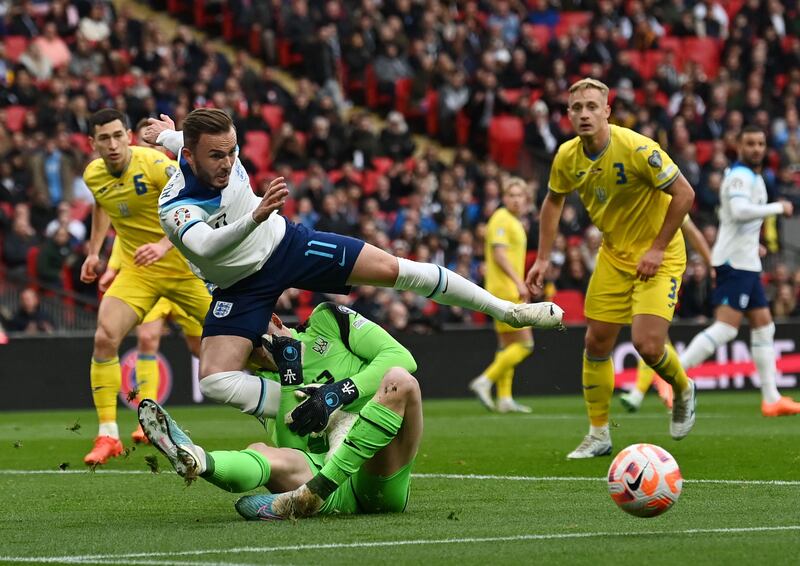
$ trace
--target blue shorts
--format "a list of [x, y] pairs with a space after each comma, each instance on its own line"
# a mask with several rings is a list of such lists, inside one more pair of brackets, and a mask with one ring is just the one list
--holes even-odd
[[747, 311], [758, 308], [768, 307], [768, 302], [761, 281], [761, 273], [735, 269], [728, 265], [716, 266], [716, 282], [712, 297], [714, 306], [724, 305], [740, 311]]
[[327, 293], [348, 294], [351, 288], [346, 282], [365, 243], [361, 240], [332, 233], [315, 231], [287, 220], [285, 236], [272, 255], [260, 270], [225, 289], [216, 288], [212, 295], [212, 302], [205, 319], [202, 336], [233, 335], [248, 338], [256, 345], [260, 345], [261, 336], [265, 333], [277, 299], [288, 287]]

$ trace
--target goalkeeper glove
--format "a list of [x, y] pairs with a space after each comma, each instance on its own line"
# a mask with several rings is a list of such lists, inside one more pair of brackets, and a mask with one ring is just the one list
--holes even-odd
[[320, 386], [312, 386], [300, 388], [297, 392], [309, 397], [284, 418], [290, 431], [302, 436], [312, 433], [321, 433], [327, 426], [331, 414], [342, 406], [351, 403], [357, 399], [359, 395], [355, 383], [349, 378], [341, 381]]
[[281, 386], [294, 386], [303, 384], [302, 351], [302, 346], [301, 342], [293, 338], [285, 336], [269, 335], [262, 335], [262, 344], [271, 355], [277, 367], [280, 378]]

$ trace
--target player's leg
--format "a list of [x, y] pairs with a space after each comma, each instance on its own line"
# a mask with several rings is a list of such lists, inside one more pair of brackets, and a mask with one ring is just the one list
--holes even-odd
[[122, 340], [139, 321], [139, 316], [133, 308], [118, 298], [107, 294], [101, 302], [99, 310], [90, 370], [90, 378], [94, 404], [98, 415], [99, 429], [93, 448], [84, 458], [84, 462], [88, 465], [104, 464], [109, 458], [121, 454], [123, 449], [116, 420], [117, 398], [121, 383], [121, 372], [118, 355], [118, 349]]
[[434, 264], [417, 262], [402, 258], [398, 258], [370, 244], [364, 244], [346, 283], [354, 285], [373, 285], [411, 291], [441, 304], [467, 308], [485, 313], [497, 320], [504, 322], [516, 328], [531, 326], [538, 328], [561, 328], [563, 312], [558, 306], [551, 303], [526, 303], [518, 304], [498, 298], [479, 286], [448, 269]]
[[629, 412], [634, 412], [638, 411], [647, 392], [651, 387], [655, 373], [640, 357], [637, 364], [637, 377], [633, 388], [629, 391], [620, 395], [620, 401], [625, 409]]
[[469, 387], [476, 395], [481, 403], [490, 411], [496, 409], [491, 393], [492, 387], [496, 385], [498, 401], [502, 398], [507, 400], [503, 403], [509, 408], [509, 399], [513, 401], [511, 394], [511, 381], [513, 377], [514, 368], [531, 354], [533, 349], [533, 337], [531, 329], [515, 329], [499, 321], [495, 321], [495, 327], [498, 343], [498, 349], [492, 362], [479, 376], [470, 382]]
[[219, 450], [206, 452], [200, 445], [194, 443], [165, 410], [153, 400], [141, 402], [138, 413], [140, 424], [150, 440], [168, 459], [177, 473], [189, 483], [199, 477], [220, 488], [230, 492], [241, 493], [265, 486], [271, 491], [279, 493], [295, 489], [313, 477], [309, 464], [301, 452], [296, 450], [275, 448], [262, 443], [251, 444], [247, 449], [238, 451]]
[[[378, 460], [365, 470], [372, 475], [389, 476], [400, 471], [412, 461], [420, 442], [422, 430], [421, 397], [418, 384], [412, 375], [402, 368], [392, 368], [386, 373], [374, 397], [364, 405], [342, 444], [325, 464], [314, 478], [296, 490], [275, 496], [253, 496], [240, 499], [237, 503], [237, 510], [247, 518], [280, 519], [309, 516], [319, 512], [328, 497], [360, 470], [365, 463], [379, 454]], [[403, 430], [406, 414], [410, 420], [407, 430]], [[388, 448], [394, 441], [398, 443], [392, 448]]]
[[[158, 400], [159, 374], [157, 356], [164, 324], [164, 319], [159, 311], [160, 300], [136, 329], [137, 337], [136, 384], [138, 390], [137, 397], [137, 402], [146, 399]], [[139, 425], [130, 437], [136, 443], [147, 442], [147, 438]]]
[[776, 367], [774, 340], [775, 326], [768, 307], [759, 307], [745, 312], [751, 326], [751, 354], [760, 378], [760, 385], [762, 396], [762, 415], [769, 417], [800, 414], [800, 404], [789, 397], [781, 395], [777, 388], [775, 379]]

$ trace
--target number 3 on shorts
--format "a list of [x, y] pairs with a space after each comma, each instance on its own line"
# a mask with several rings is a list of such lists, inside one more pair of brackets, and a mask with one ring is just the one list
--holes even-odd
[[674, 301], [676, 297], [676, 293], [678, 281], [678, 279], [673, 277], [671, 279], [670, 277], [671, 284], [670, 293], [669, 291], [668, 299], [672, 300]]

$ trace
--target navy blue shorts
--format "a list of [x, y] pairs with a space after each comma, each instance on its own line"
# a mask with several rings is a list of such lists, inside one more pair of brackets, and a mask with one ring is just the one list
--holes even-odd
[[297, 288], [311, 291], [340, 294], [348, 294], [351, 288], [346, 283], [365, 242], [360, 240], [332, 233], [315, 231], [288, 221], [285, 236], [263, 267], [257, 272], [224, 289], [216, 288], [212, 294], [212, 302], [205, 319], [202, 337], [220, 335], [235, 335], [251, 339], [254, 345], [260, 345], [261, 336], [265, 333], [277, 299], [287, 288]]
[[747, 311], [758, 308], [768, 307], [768, 302], [761, 281], [761, 273], [735, 269], [728, 265], [716, 266], [716, 281], [712, 298], [714, 306], [725, 305], [740, 311]]

